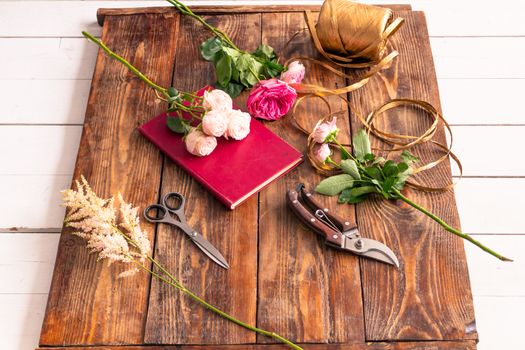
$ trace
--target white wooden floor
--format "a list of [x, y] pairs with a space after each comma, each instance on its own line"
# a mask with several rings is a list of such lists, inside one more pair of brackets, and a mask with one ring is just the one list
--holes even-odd
[[[30, 350], [36, 346], [46, 302], [64, 212], [59, 206], [59, 190], [69, 186], [76, 156], [97, 48], [79, 36], [83, 28], [99, 35], [100, 29], [95, 21], [96, 8], [104, 7], [165, 6], [163, 1], [0, 1], [0, 350]], [[525, 113], [523, 109], [525, 90], [525, 1], [465, 1], [439, 0], [429, 1], [380, 1], [374, 3], [411, 3], [414, 9], [426, 11], [444, 111], [455, 132], [456, 150], [464, 163], [465, 177], [457, 186], [456, 192], [463, 229], [477, 235], [481, 241], [515, 259], [515, 263], [501, 263], [471, 246], [466, 246], [472, 283], [481, 350], [504, 349], [525, 349], [522, 318], [525, 313], [525, 228], [523, 199], [525, 195]], [[200, 1], [195, 3], [228, 3], [224, 1]], [[310, 1], [295, 1], [295, 3], [319, 3]], [[276, 0], [256, 3], [280, 3]]]

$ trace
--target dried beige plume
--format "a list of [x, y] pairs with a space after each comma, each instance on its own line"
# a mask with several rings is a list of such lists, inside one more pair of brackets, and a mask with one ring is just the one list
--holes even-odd
[[[66, 226], [74, 228], [73, 234], [87, 240], [87, 247], [91, 253], [97, 253], [99, 260], [106, 259], [110, 262], [118, 261], [124, 263], [144, 263], [151, 249], [151, 245], [146, 233], [141, 228], [138, 213], [138, 209], [125, 202], [119, 192], [117, 199], [120, 205], [118, 211], [115, 207], [114, 198], [104, 199], [97, 196], [82, 175], [80, 181], [75, 181], [76, 190], [70, 189], [62, 191], [63, 201], [62, 205], [69, 209], [65, 221]], [[139, 268], [135, 267], [130, 270], [120, 273], [120, 277], [128, 276], [137, 272]]]

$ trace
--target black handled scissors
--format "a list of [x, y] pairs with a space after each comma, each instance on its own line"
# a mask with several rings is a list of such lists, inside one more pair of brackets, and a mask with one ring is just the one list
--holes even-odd
[[[185, 201], [185, 197], [179, 193], [175, 192], [170, 192], [164, 196], [161, 204], [152, 204], [145, 208], [143, 214], [147, 221], [154, 223], [164, 223], [176, 226], [183, 230], [194, 243], [211, 259], [220, 266], [226, 269], [229, 269], [229, 265], [221, 253], [207, 240], [187, 223], [184, 211]], [[150, 214], [152, 211], [157, 213], [154, 216]]]

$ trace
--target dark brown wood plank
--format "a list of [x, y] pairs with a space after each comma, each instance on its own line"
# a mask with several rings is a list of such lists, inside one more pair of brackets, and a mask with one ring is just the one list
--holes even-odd
[[[474, 313], [466, 260], [462, 240], [444, 230], [430, 219], [401, 201], [393, 202], [377, 198], [357, 205], [357, 215], [359, 227], [363, 234], [386, 243], [398, 255], [401, 266], [399, 271], [383, 265], [365, 260], [361, 261], [365, 312], [366, 336], [367, 341], [404, 340], [477, 339], [474, 321]], [[437, 84], [424, 14], [420, 12], [400, 12], [407, 22], [392, 38], [392, 44], [400, 53], [393, 66], [374, 77], [368, 85], [350, 95], [352, 102], [360, 113], [365, 115], [391, 98], [411, 98], [425, 100], [439, 108], [440, 104]], [[398, 133], [421, 134], [430, 124], [430, 118], [426, 118], [423, 112], [410, 108], [400, 108], [377, 120], [380, 129]], [[426, 193], [406, 188], [405, 195], [429, 209], [456, 228], [460, 226], [453, 190], [442, 193]], [[434, 186], [444, 185], [451, 177], [450, 166], [448, 161], [417, 177], [421, 182]], [[413, 150], [426, 162], [442, 155], [433, 147], [425, 145]], [[441, 126], [436, 139], [443, 142], [445, 137]], [[353, 114], [353, 130], [361, 126]], [[374, 142], [373, 146], [384, 148], [384, 144]]]
[[[476, 346], [474, 341], [437, 341], [433, 342], [400, 342], [394, 343], [374, 342], [362, 343], [340, 344], [299, 344], [304, 350], [322, 350], [326, 349], [333, 350], [475, 350]], [[221, 350], [285, 350], [290, 348], [279, 344], [268, 344], [246, 345], [201, 346], [193, 346], [189, 345], [181, 346], [143, 346], [107, 347], [103, 346], [99, 347], [91, 347], [90, 350], [209, 350], [207, 349]], [[42, 348], [37, 350], [84, 350], [87, 348], [68, 347], [66, 348]]]
[[[222, 269], [206, 256], [177, 229], [159, 225], [155, 256], [187, 287], [213, 304], [243, 321], [254, 325], [256, 320], [257, 272], [257, 195], [253, 197], [233, 211], [228, 210], [207, 191], [182, 170], [166, 159], [162, 184], [162, 193], [177, 191], [185, 195], [187, 200], [186, 212], [189, 223], [199, 230], [225, 257], [231, 266], [229, 270]], [[163, 283], [154, 280], [152, 286], [145, 338], [146, 343], [175, 344], [183, 343], [188, 344], [247, 343], [255, 341], [255, 334], [227, 321], [199, 305]], [[182, 17], [173, 81], [178, 89], [194, 91], [214, 82], [214, 65], [202, 59], [199, 53], [199, 44], [210, 36], [210, 32], [188, 17]], [[208, 21], [226, 31], [239, 46], [248, 50], [254, 50], [260, 43], [261, 14], [236, 14], [205, 17]]]
[[[259, 250], [259, 278], [258, 326], [271, 330], [299, 342], [341, 342], [364, 341], [361, 287], [358, 260], [355, 256], [328, 248], [313, 232], [306, 229], [285, 205], [285, 194], [287, 189], [295, 188], [297, 183], [303, 182], [311, 191], [321, 178], [306, 161], [294, 171], [269, 186], [260, 193]], [[263, 15], [263, 42], [273, 46], [285, 59], [302, 54], [316, 55], [308, 36], [300, 36], [283, 52], [284, 45], [294, 33], [306, 26], [303, 13], [273, 13]], [[265, 124], [299, 150], [306, 150], [306, 135], [301, 134], [292, 124], [290, 115], [280, 121]], [[320, 100], [312, 100], [303, 104], [298, 111], [297, 119], [302, 124], [312, 129], [320, 117], [327, 114], [327, 109]], [[314, 65], [308, 65], [306, 82], [321, 84], [332, 87], [343, 86], [344, 80], [328, 74]], [[343, 114], [339, 116], [344, 141], [349, 142], [349, 119], [345, 104], [338, 98], [331, 98], [330, 103], [334, 110], [342, 110]], [[334, 209], [343, 217], [355, 219], [355, 209], [350, 206], [337, 206], [335, 198], [320, 197], [321, 202]], [[268, 342], [266, 338], [260, 337], [259, 342]]]
[[[218, 6], [202, 5], [200, 6], [189, 6], [195, 13], [202, 14], [238, 13], [264, 13], [268, 12], [272, 13], [285, 12], [302, 12], [306, 10], [315, 11], [319, 11], [321, 5], [303, 5], [299, 6], [291, 5], [229, 5]], [[176, 11], [173, 7], [145, 7], [141, 8], [100, 8], [97, 12], [97, 17], [98, 23], [102, 26], [106, 16], [113, 15], [129, 15], [134, 14], [159, 13], [170, 13]], [[410, 10], [412, 5], [406, 4], [394, 4], [390, 5], [377, 5], [397, 10]]]
[[[162, 160], [159, 152], [137, 132], [136, 127], [163, 110], [164, 105], [156, 101], [154, 93], [124, 67], [100, 51], [97, 59], [74, 176], [77, 180], [82, 173], [100, 196], [109, 196], [120, 191], [127, 200], [141, 207], [157, 200]], [[141, 273], [129, 278], [117, 279], [117, 274], [127, 268], [116, 263], [109, 267], [103, 262], [96, 262], [96, 256], [89, 256], [83, 240], [69, 234], [69, 230], [64, 229], [60, 240], [53, 278], [40, 340], [40, 345], [142, 344], [150, 281], [150, 276]], [[112, 48], [161, 85], [168, 85], [171, 79], [178, 20], [176, 16], [167, 13], [117, 17], [107, 16], [103, 30], [102, 39]], [[153, 225], [143, 224], [152, 239]]]

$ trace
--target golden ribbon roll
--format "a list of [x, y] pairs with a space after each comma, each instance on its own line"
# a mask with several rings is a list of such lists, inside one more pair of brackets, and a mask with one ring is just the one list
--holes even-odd
[[393, 19], [393, 14], [390, 9], [357, 3], [349, 0], [326, 0], [322, 5], [313, 35], [317, 37], [321, 46], [328, 54], [330, 58], [346, 62], [358, 60], [376, 63], [380, 61], [385, 52], [387, 40], [400, 26], [404, 22], [402, 18]]

